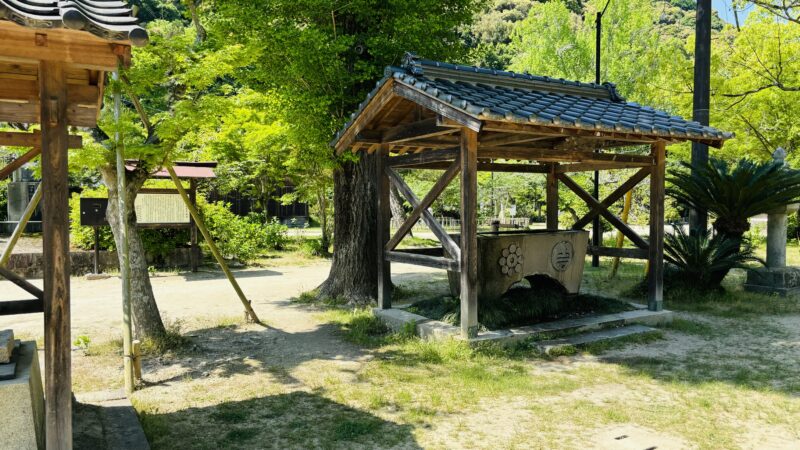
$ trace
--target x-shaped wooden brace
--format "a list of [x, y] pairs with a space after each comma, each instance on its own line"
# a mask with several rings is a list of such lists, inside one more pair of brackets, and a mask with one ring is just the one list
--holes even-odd
[[596, 216], [601, 215], [633, 242], [638, 247], [644, 249], [648, 249], [648, 243], [616, 216], [607, 209], [651, 173], [649, 168], [642, 168], [601, 202], [598, 202], [592, 195], [587, 192], [565, 174], [561, 173], [556, 175], [558, 179], [590, 206], [591, 210], [573, 225], [572, 229], [582, 229], [592, 221]]
[[445, 171], [425, 197], [420, 201], [398, 173], [389, 167], [384, 168], [390, 180], [411, 205], [413, 209], [409, 216], [386, 245], [386, 251], [393, 251], [400, 242], [421, 217], [437, 238], [450, 258], [456, 261], [460, 261], [460, 248], [433, 216], [428, 208], [455, 177], [460, 172], [460, 155], [455, 160]]

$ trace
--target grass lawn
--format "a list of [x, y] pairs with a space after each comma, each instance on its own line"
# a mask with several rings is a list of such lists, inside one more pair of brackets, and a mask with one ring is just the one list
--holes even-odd
[[[252, 448], [565, 448], [614, 447], [623, 434], [646, 448], [800, 448], [800, 301], [741, 292], [741, 274], [734, 273], [726, 281], [727, 293], [699, 296], [690, 292], [671, 293], [666, 306], [678, 312], [674, 323], [653, 335], [581, 349], [574, 354], [555, 357], [543, 356], [524, 344], [511, 348], [484, 346], [472, 348], [459, 341], [426, 342], [405, 334], [390, 334], [369, 310], [296, 302], [270, 318], [272, 326], [264, 328], [229, 318], [188, 325], [184, 332], [191, 344], [177, 351], [149, 358], [145, 363], [146, 383], [132, 398], [153, 448]], [[609, 280], [607, 262], [599, 268], [587, 267], [584, 288], [607, 295], [626, 293], [643, 277], [643, 264], [624, 261], [617, 278]], [[403, 281], [399, 293], [405, 300], [446, 293], [445, 276], [424, 276]], [[94, 367], [97, 374], [119, 363], [113, 344], [100, 347], [78, 359], [77, 367]], [[76, 386], [90, 388], [79, 379], [89, 375], [83, 368], [76, 373]]]

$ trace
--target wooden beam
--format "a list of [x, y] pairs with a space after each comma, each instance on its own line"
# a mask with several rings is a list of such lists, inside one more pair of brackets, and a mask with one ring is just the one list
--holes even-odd
[[425, 197], [417, 204], [412, 204], [413, 209], [404, 222], [385, 246], [386, 251], [394, 250], [406, 235], [417, 222], [424, 211], [428, 209], [455, 177], [458, 173], [460, 169], [460, 159], [456, 159], [447, 169], [437, 181]]
[[394, 92], [392, 88], [394, 80], [390, 78], [377, 92], [373, 98], [369, 99], [367, 104], [361, 112], [353, 119], [353, 123], [345, 130], [343, 134], [335, 143], [335, 149], [337, 154], [341, 154], [344, 150], [350, 147], [357, 137], [381, 112], [394, 96]]
[[388, 143], [399, 143], [451, 134], [459, 130], [445, 127], [439, 127], [437, 124], [437, 118], [433, 118], [425, 119], [415, 122], [399, 125], [384, 131], [382, 137], [382, 141]]
[[664, 215], [666, 143], [661, 141], [652, 145], [652, 151], [657, 163], [651, 168], [650, 185], [650, 221], [649, 244], [648, 287], [648, 309], [655, 311], [663, 310], [663, 283], [664, 261], [663, 255], [664, 241]]
[[[35, 103], [18, 103], [0, 102], [0, 116], [7, 122], [34, 123], [41, 123], [40, 116], [39, 105]], [[79, 107], [75, 105], [69, 105], [66, 112], [66, 118], [68, 125], [82, 127], [94, 127], [97, 123], [97, 111], [94, 107], [90, 108]]]
[[478, 330], [478, 302], [477, 298], [478, 282], [477, 217], [477, 176], [478, 132], [464, 127], [461, 132], [461, 202], [460, 267], [460, 317], [461, 335], [465, 338], [472, 338], [477, 336]]
[[17, 315], [24, 314], [39, 313], [43, 312], [43, 300], [35, 299], [33, 300], [9, 301], [0, 301], [0, 316]]
[[[394, 86], [394, 92], [398, 95], [426, 108], [443, 117], [451, 120], [476, 132], [481, 131], [482, 121], [471, 115], [461, 110], [456, 108], [450, 104], [401, 82], [397, 82]], [[439, 121], [440, 126], [446, 126]]]
[[410, 264], [452, 271], [460, 271], [458, 260], [448, 259], [450, 258], [439, 257], [400, 251], [390, 251], [385, 253], [387, 261]]
[[82, 31], [63, 28], [55, 29], [38, 29], [21, 26], [6, 20], [0, 22], [0, 53], [6, 61], [37, 63], [44, 60], [66, 64], [76, 67], [113, 72], [117, 66], [117, 53], [122, 52], [124, 57], [130, 60], [130, 45], [111, 46], [107, 41]]
[[[596, 153], [588, 151], [568, 151], [539, 148], [517, 147], [479, 147], [478, 157], [482, 158], [487, 158], [513, 160], [533, 160], [551, 162], [596, 162], [607, 163], [611, 165], [615, 163], [638, 163], [649, 166], [653, 164], [653, 157], [649, 155], [638, 155], [607, 153]], [[619, 164], [619, 168], [626, 167], [624, 164]]]
[[645, 260], [648, 259], [648, 250], [636, 248], [626, 248], [604, 247], [598, 247], [590, 245], [587, 249], [587, 254], [608, 257], [616, 257], [636, 259], [641, 259]]
[[407, 167], [437, 162], [450, 162], [455, 160], [460, 153], [459, 148], [449, 148], [451, 149], [431, 150], [413, 154], [391, 157], [387, 163], [388, 167], [396, 167], [400, 166]]
[[[455, 259], [460, 255], [460, 251], [458, 247], [450, 236], [438, 222], [434, 217], [430, 211], [426, 209], [422, 209], [422, 219], [440, 242], [447, 252], [447, 254]], [[408, 186], [399, 174], [390, 168], [386, 166], [385, 171], [391, 181], [410, 204], [415, 206], [421, 203], [414, 193]]]
[[[44, 312], [46, 448], [51, 449], [61, 449], [68, 450], [72, 448], [71, 335], [70, 324], [70, 278], [68, 188], [68, 151], [67, 84], [66, 71], [62, 64], [50, 61], [42, 61], [39, 65], [40, 97], [41, 117], [46, 118], [41, 122], [42, 176], [43, 270], [44, 288], [43, 292]], [[44, 52], [40, 57], [46, 57], [50, 52]], [[4, 42], [0, 47], [1, 54], [2, 47], [8, 44]]]
[[624, 162], [614, 162], [610, 163], [606, 162], [586, 162], [582, 163], [561, 164], [559, 168], [559, 173], [569, 173], [593, 171], [608, 170], [613, 170], [635, 168], [649, 167], [653, 164], [649, 162], [632, 162], [628, 163]]
[[377, 274], [378, 278], [377, 283], [378, 290], [377, 297], [378, 309], [391, 309], [392, 300], [391, 265], [386, 259], [385, 248], [390, 236], [391, 213], [390, 204], [390, 183], [385, 171], [385, 165], [389, 157], [389, 144], [382, 144], [374, 156], [376, 172], [377, 202], [377, 211], [376, 256], [378, 267]]
[[43, 291], [23, 278], [4, 266], [0, 266], [0, 276], [1, 276], [19, 287], [35, 297], [38, 301], [42, 301], [44, 297]]
[[544, 136], [531, 135], [516, 133], [507, 134], [505, 133], [500, 133], [496, 135], [485, 137], [481, 137], [479, 141], [479, 146], [499, 146], [547, 140], [553, 139], [554, 137], [550, 135]]
[[[0, 146], [7, 146], [24, 147], [39, 148], [41, 144], [41, 132], [37, 130], [32, 132], [12, 132], [8, 131], [0, 132]], [[68, 138], [68, 144], [69, 148], [74, 149], [82, 148], [82, 136], [78, 135], [70, 135]]]
[[[629, 191], [633, 189], [643, 180], [649, 176], [651, 171], [650, 168], [642, 168], [615, 190], [602, 201], [601, 206], [602, 210], [607, 210], [617, 201], [621, 198]], [[589, 212], [582, 217], [574, 224], [573, 228], [580, 229], [584, 228], [587, 225], [596, 217], [600, 214], [600, 210], [596, 208], [592, 208]]]
[[167, 170], [197, 227], [203, 236], [209, 248], [229, 281], [244, 307], [246, 315], [255, 323], [261, 323], [250, 302], [246, 297], [242, 290], [221, 254], [199, 213], [191, 201], [181, 182], [172, 166], [165, 166]]
[[[638, 247], [644, 249], [648, 249], [648, 244], [635, 232], [615, 215], [603, 208], [601, 204], [592, 196], [565, 174], [556, 174], [559, 180], [592, 208], [600, 210], [601, 215], [633, 242]], [[581, 229], [573, 227], [573, 229]]]
[[548, 230], [553, 231], [558, 230], [559, 226], [558, 214], [559, 210], [559, 201], [557, 172], [559, 167], [558, 164], [551, 164], [549, 170], [546, 182], [546, 226]]
[[11, 162], [5, 166], [0, 169], [0, 181], [12, 175], [12, 173], [20, 168], [40, 154], [41, 154], [41, 148], [37, 146]]
[[[0, 85], [0, 101], [22, 102], [39, 103], [38, 81], [34, 80], [3, 79]], [[91, 108], [96, 108], [97, 103], [100, 92], [97, 86], [87, 85], [69, 84], [67, 88], [67, 96], [69, 104]]]

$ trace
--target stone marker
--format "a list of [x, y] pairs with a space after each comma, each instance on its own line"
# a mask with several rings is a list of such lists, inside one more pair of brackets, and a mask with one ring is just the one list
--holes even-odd
[[[766, 293], [775, 293], [781, 295], [800, 293], [800, 268], [786, 266], [787, 228], [787, 214], [797, 212], [798, 204], [786, 206], [768, 213], [767, 236], [767, 267], [748, 270], [745, 289], [750, 291]], [[779, 147], [773, 154], [773, 160], [785, 164], [786, 151]]]
[[0, 364], [6, 364], [10, 362], [12, 354], [14, 349], [15, 343], [13, 330], [7, 329], [9, 330], [0, 330]]
[[16, 375], [12, 380], [0, 381], [0, 436], [0, 449], [29, 450], [44, 449], [44, 416], [45, 416], [43, 391], [35, 341], [22, 342], [15, 356], [15, 360], [17, 364]]

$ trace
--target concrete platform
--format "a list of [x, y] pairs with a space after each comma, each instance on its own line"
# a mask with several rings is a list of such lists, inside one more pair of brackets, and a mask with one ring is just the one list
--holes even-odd
[[657, 331], [655, 328], [641, 325], [630, 325], [622, 327], [607, 329], [593, 332], [580, 334], [563, 338], [543, 341], [536, 343], [536, 347], [541, 351], [548, 354], [554, 351], [570, 347], [576, 347], [593, 343], [601, 342], [629, 336], [649, 333]]
[[150, 447], [134, 409], [122, 390], [115, 390], [81, 394], [75, 397], [77, 402], [74, 413], [74, 438], [76, 448], [91, 448], [101, 450], [149, 450]]
[[[611, 328], [616, 328], [632, 325], [655, 326], [670, 323], [675, 315], [669, 310], [651, 311], [644, 309], [639, 309], [619, 313], [590, 316], [573, 319], [568, 319], [513, 328], [480, 332], [477, 337], [469, 339], [469, 343], [498, 342], [504, 344], [510, 344], [540, 337], [544, 335], [555, 335], [576, 334]], [[373, 313], [393, 330], [398, 332], [406, 330], [408, 326], [413, 326], [417, 335], [427, 339], [460, 338], [460, 328], [400, 309], [375, 309]]]
[[27, 450], [45, 449], [44, 431], [44, 399], [36, 345], [33, 341], [21, 342], [12, 359], [16, 364], [15, 375], [13, 379], [0, 381], [0, 423], [1, 449]]

